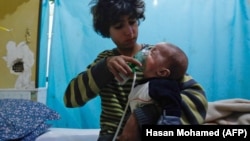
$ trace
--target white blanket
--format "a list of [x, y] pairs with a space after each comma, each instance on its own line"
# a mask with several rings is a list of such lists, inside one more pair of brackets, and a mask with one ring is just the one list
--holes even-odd
[[232, 98], [234, 99], [229, 99], [221, 100], [213, 102], [209, 102], [208, 105], [208, 110], [205, 121], [205, 124], [227, 125], [250, 125], [250, 100], [246, 99], [236, 98]]

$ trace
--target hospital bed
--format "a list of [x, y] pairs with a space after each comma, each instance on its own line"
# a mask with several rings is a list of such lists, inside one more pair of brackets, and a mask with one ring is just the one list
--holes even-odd
[[[30, 100], [12, 99], [0, 99], [0, 140], [3, 141], [9, 140], [22, 139], [21, 141], [85, 141], [96, 141], [98, 137], [100, 129], [81, 129], [59, 128], [53, 128], [45, 121], [52, 120], [56, 120], [60, 119], [60, 115], [55, 111], [51, 109], [44, 104], [39, 102], [35, 102]], [[212, 102], [208, 102], [208, 110], [204, 124], [212, 125], [250, 125], [250, 100], [246, 99], [234, 98], [236, 99], [230, 99], [220, 100]]]
[[99, 133], [99, 129], [81, 129], [59, 128], [53, 128], [49, 121], [56, 120], [60, 119], [60, 115], [55, 111], [50, 108], [43, 103], [25, 99], [19, 99], [5, 98], [0, 100], [0, 141], [16, 140], [21, 141], [96, 141], [98, 137]]
[[37, 137], [35, 141], [96, 141], [98, 137], [99, 133], [99, 129], [80, 129], [62, 128], [49, 128], [49, 130], [43, 134], [38, 137]]
[[[208, 112], [205, 120], [205, 124], [209, 125], [213, 124], [214, 125], [249, 125], [250, 123], [250, 101], [246, 99], [242, 99], [236, 98], [237, 99], [232, 99], [220, 100], [213, 102], [209, 102], [208, 105]], [[80, 129], [60, 128], [50, 128], [48, 131], [37, 138], [36, 141], [95, 141], [97, 140], [100, 129]]]

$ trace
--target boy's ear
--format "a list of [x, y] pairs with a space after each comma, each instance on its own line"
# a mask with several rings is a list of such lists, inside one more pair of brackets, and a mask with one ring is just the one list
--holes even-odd
[[161, 69], [157, 71], [157, 75], [161, 77], [168, 77], [170, 74], [171, 73], [169, 69], [165, 68], [161, 68]]

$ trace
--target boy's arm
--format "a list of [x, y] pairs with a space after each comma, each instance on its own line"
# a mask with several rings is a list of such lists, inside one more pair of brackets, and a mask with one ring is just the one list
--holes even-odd
[[[182, 112], [181, 117], [182, 124], [202, 124], [204, 123], [207, 110], [208, 103], [206, 97], [204, 89], [202, 88], [200, 84], [195, 81], [191, 76], [187, 75], [185, 75], [181, 81], [181, 95], [182, 99], [181, 108]], [[159, 108], [153, 104], [138, 108], [134, 111], [134, 112], [138, 122], [139, 122], [140, 127], [141, 126], [145, 124], [156, 124], [157, 120], [160, 116]]]
[[181, 104], [182, 113], [181, 118], [182, 124], [202, 124], [205, 122], [206, 112], [207, 114], [208, 103], [205, 92], [201, 85], [194, 80], [190, 75], [185, 75], [181, 81], [181, 88], [182, 106]]
[[68, 85], [65, 91], [64, 98], [64, 103], [66, 107], [77, 107], [82, 106], [89, 100], [97, 96], [97, 95], [102, 87], [106, 85], [107, 83], [113, 79], [113, 75], [108, 69], [106, 63], [106, 58], [104, 58], [108, 53], [103, 52], [105, 53], [101, 53], [93, 63], [87, 67], [87, 70], [82, 72], [72, 79]]
[[[182, 116], [182, 120], [183, 124], [202, 124], [204, 123], [207, 110], [208, 103], [206, 97], [204, 89], [202, 88], [200, 84], [195, 81], [191, 76], [187, 75], [185, 75], [181, 81], [182, 85], [180, 86], [182, 87], [181, 94], [182, 98], [182, 102], [184, 106], [182, 110], [183, 111]], [[121, 141], [125, 141], [125, 139], [127, 139], [131, 141], [136, 141], [141, 136], [140, 133], [141, 126], [145, 124], [156, 124], [157, 121], [160, 116], [160, 112], [158, 107], [154, 104], [150, 104], [143, 107], [138, 108], [130, 115], [129, 119], [126, 124], [120, 137]], [[135, 127], [139, 127], [140, 128], [135, 128]]]
[[[182, 113], [181, 117], [183, 124], [202, 124], [204, 123], [207, 110], [208, 103], [206, 97], [204, 89], [202, 88], [200, 84], [195, 81], [191, 76], [187, 75], [185, 75], [181, 81], [181, 86], [182, 106]], [[143, 107], [137, 108], [134, 112], [134, 117], [136, 118], [134, 122], [137, 121], [140, 129], [142, 125], [147, 124], [156, 124], [157, 121], [160, 116], [161, 113], [158, 107], [154, 104], [148, 104], [150, 105], [146, 105]], [[129, 132], [128, 128], [124, 128], [124, 132]], [[129, 120], [124, 127], [129, 126]]]

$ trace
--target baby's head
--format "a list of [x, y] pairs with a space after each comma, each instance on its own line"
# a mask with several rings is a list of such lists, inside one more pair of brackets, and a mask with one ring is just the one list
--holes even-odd
[[164, 42], [160, 42], [162, 43], [157, 43], [155, 46], [150, 49], [145, 59], [145, 62], [143, 67], [144, 77], [148, 78], [155, 77], [165, 77], [169, 79], [180, 79], [186, 72], [188, 65], [188, 59], [185, 53], [178, 47], [177, 46], [170, 43]]

